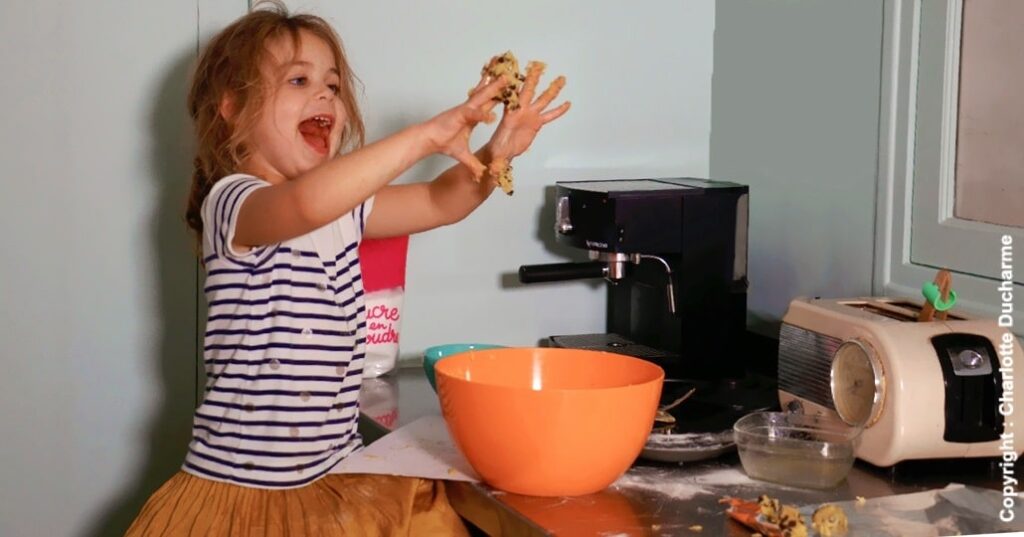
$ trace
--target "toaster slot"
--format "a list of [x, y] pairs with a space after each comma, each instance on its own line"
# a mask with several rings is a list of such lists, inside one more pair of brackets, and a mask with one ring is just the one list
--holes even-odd
[[884, 305], [873, 303], [864, 302], [860, 303], [847, 304], [874, 314], [904, 322], [915, 322], [917, 318], [908, 311], [893, 307], [885, 307]]
[[[905, 312], [911, 313], [911, 320], [916, 322], [924, 304], [908, 301], [910, 300], [895, 300], [893, 301], [884, 301], [879, 303], [884, 305], [899, 308]], [[966, 318], [947, 311], [947, 320], [963, 320]]]
[[945, 387], [945, 425], [944, 440], [951, 442], [972, 443], [998, 440], [1003, 430], [1003, 416], [997, 411], [999, 398], [1002, 392], [1002, 378], [997, 366], [997, 355], [994, 347], [988, 338], [975, 334], [952, 333], [936, 336], [931, 340], [942, 370]]
[[[858, 301], [841, 301], [840, 304], [868, 312], [883, 317], [896, 320], [902, 322], [917, 322], [920, 313], [923, 305], [906, 300], [890, 301], [870, 301], [860, 300]], [[963, 320], [964, 318], [948, 312], [947, 317], [948, 320]]]

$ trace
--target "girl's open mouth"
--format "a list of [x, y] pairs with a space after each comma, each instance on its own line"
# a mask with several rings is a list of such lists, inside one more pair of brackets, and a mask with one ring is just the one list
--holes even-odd
[[299, 131], [307, 144], [312, 149], [319, 154], [324, 155], [328, 154], [330, 146], [330, 135], [334, 120], [333, 116], [327, 115], [316, 115], [302, 121], [299, 125]]

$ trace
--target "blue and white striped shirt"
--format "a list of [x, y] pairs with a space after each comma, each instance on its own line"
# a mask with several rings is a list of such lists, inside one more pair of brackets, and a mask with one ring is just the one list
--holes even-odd
[[182, 469], [205, 478], [259, 488], [293, 488], [311, 483], [330, 471], [336, 463], [362, 446], [357, 430], [359, 394], [365, 350], [366, 319], [358, 247], [373, 198], [336, 221], [310, 233], [281, 243], [239, 252], [231, 246], [239, 209], [248, 194], [270, 184], [250, 175], [235, 174], [216, 182], [201, 208], [204, 225], [203, 255], [207, 274], [205, 292], [209, 307], [204, 346], [205, 370], [208, 378], [204, 400], [195, 413], [192, 440]]

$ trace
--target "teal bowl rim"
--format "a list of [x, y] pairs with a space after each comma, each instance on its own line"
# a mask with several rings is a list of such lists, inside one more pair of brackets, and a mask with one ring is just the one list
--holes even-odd
[[[435, 350], [452, 347], [471, 347], [464, 350], [458, 351], [458, 353], [465, 352], [472, 350], [485, 350], [499, 348], [509, 348], [509, 346], [500, 344], [480, 343], [450, 343], [446, 344], [441, 344], [428, 347], [423, 351], [424, 358], [426, 359], [433, 352], [437, 352]], [[433, 359], [443, 358], [447, 356], [441, 356]]]
[[[479, 350], [489, 350], [511, 348], [507, 345], [486, 343], [448, 343], [427, 347], [423, 352], [423, 365], [428, 381], [435, 392], [437, 391], [436, 378], [434, 367], [438, 361], [448, 357], [468, 352]], [[437, 356], [435, 354], [446, 348], [456, 348], [461, 350]]]

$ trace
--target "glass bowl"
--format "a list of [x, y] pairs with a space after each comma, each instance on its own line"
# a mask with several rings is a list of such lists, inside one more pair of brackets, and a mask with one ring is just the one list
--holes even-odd
[[861, 430], [847, 426], [838, 420], [832, 420], [825, 417], [777, 412], [756, 412], [743, 417], [734, 425], [734, 435], [742, 466], [750, 478], [792, 486], [817, 489], [827, 489], [835, 487], [845, 479], [854, 462], [856, 446]]

